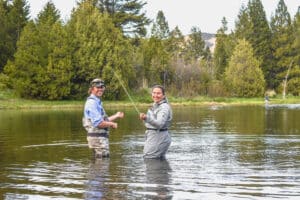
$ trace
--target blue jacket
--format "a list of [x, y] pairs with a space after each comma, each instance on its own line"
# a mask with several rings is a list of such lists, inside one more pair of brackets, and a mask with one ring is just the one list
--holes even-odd
[[99, 133], [108, 132], [108, 130], [99, 128], [98, 126], [102, 121], [106, 120], [107, 116], [103, 107], [102, 104], [101, 100], [99, 98], [92, 94], [87, 99], [85, 103], [84, 109], [83, 125], [85, 129], [86, 129], [88, 133]]

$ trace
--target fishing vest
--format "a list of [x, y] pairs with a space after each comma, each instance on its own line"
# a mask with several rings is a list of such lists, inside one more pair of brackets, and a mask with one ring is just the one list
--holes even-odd
[[90, 136], [94, 136], [98, 137], [96, 136], [108, 137], [109, 135], [109, 133], [108, 128], [102, 128], [94, 127], [92, 124], [91, 120], [84, 117], [83, 116], [82, 122], [83, 126], [87, 132], [87, 135]]
[[[108, 129], [109, 128], [104, 128], [94, 127], [92, 122], [90, 118], [83, 117], [82, 120], [83, 127], [84, 127], [87, 132], [88, 136], [99, 136], [108, 137], [109, 132]], [[101, 106], [100, 114], [102, 115], [104, 120], [107, 121], [108, 121], [107, 115], [103, 107]], [[86, 98], [89, 100], [89, 99], [95, 101], [95, 99], [90, 96], [90, 97]]]

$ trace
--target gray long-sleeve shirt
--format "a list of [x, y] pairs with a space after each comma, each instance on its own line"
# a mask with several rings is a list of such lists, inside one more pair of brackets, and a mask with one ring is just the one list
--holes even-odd
[[[165, 155], [169, 147], [171, 142], [171, 138], [167, 129], [168, 129], [171, 123], [172, 117], [172, 110], [166, 99], [165, 99], [161, 101], [161, 102], [153, 104], [153, 107], [148, 110], [145, 122], [145, 125], [147, 129], [146, 134], [146, 139], [144, 149], [144, 158], [160, 158], [165, 157]], [[154, 130], [151, 129], [156, 129]]]
[[164, 99], [158, 103], [154, 103], [152, 107], [148, 110], [146, 118], [145, 123], [146, 128], [161, 129], [168, 129], [171, 124], [172, 116], [172, 110], [169, 104], [166, 99]]

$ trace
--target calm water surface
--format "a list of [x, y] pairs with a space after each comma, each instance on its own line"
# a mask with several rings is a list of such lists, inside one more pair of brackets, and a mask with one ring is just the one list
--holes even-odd
[[[187, 107], [173, 108], [174, 118], [171, 130], [172, 134], [172, 143], [167, 156], [167, 160], [142, 160], [142, 153], [144, 138], [144, 125], [139, 121], [134, 109], [124, 108], [126, 117], [119, 122], [119, 130], [112, 130], [110, 138], [111, 158], [100, 160], [93, 160], [91, 152], [88, 148], [84, 131], [81, 125], [82, 110], [66, 111], [16, 111], [6, 110], [0, 111], [0, 199], [10, 200], [21, 199], [71, 199], [175, 199], [231, 199], [300, 199], [300, 105], [272, 106], [266, 108], [262, 106], [227, 106]], [[114, 113], [115, 109], [107, 109], [107, 113]]]

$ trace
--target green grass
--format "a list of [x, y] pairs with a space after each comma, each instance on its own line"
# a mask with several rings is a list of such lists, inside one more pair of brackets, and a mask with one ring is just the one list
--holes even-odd
[[[12, 91], [0, 91], [0, 109], [83, 109], [85, 99], [76, 101], [69, 100], [65, 101], [54, 101], [32, 100], [22, 99], [17, 97]], [[171, 104], [175, 106], [201, 105], [264, 105], [264, 98], [235, 98], [217, 97], [213, 98], [205, 96], [198, 96], [193, 98], [173, 97], [168, 97]], [[275, 97], [271, 97], [269, 103], [272, 104], [300, 104], [300, 97], [287, 96], [285, 99], [279, 96]], [[150, 95], [148, 93], [137, 95], [137, 94], [132, 97], [136, 106], [140, 107], [147, 106], [152, 102]], [[133, 106], [131, 101], [129, 99], [121, 101], [110, 101], [104, 100], [104, 102], [106, 107], [128, 107]]]

